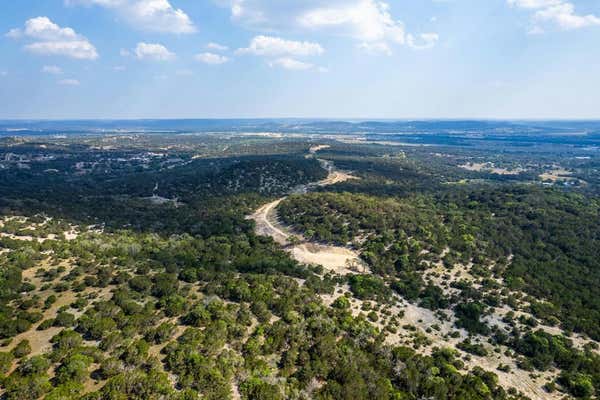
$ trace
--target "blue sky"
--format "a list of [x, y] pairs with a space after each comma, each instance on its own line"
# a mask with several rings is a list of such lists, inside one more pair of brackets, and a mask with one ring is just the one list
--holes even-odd
[[196, 118], [261, 117], [384, 118], [600, 118], [600, 2], [594, 0], [122, 0], [23, 0], [2, 2], [0, 17], [0, 118]]

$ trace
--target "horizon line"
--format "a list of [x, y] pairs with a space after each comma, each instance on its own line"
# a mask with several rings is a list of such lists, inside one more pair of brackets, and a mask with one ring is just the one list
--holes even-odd
[[106, 122], [115, 121], [181, 121], [185, 120], [192, 121], [249, 121], [258, 120], [263, 121], [286, 120], [321, 121], [356, 122], [376, 122], [383, 121], [387, 122], [424, 121], [550, 121], [565, 121], [600, 122], [600, 116], [598, 117], [417, 117], [413, 118], [409, 117], [388, 117], [384, 118], [356, 117], [347, 118], [341, 117], [121, 117], [75, 118], [36, 118], [22, 117], [10, 118], [0, 117], [0, 122], [60, 122], [64, 121], [73, 122], [82, 121], [80, 122], [102, 121]]

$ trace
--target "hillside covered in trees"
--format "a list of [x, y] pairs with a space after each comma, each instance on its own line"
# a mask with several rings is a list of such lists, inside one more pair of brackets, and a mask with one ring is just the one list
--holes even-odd
[[[597, 157], [581, 158], [575, 149], [544, 148], [532, 153], [508, 146], [469, 148], [445, 144], [417, 147], [318, 136], [268, 136], [223, 133], [195, 135], [124, 134], [0, 137], [0, 396], [5, 399], [250, 399], [478, 399], [482, 400], [596, 398], [600, 395], [600, 238]], [[363, 266], [349, 265], [345, 274], [321, 264], [300, 262], [290, 247], [336, 246], [358, 254]], [[280, 199], [270, 223], [295, 233], [288, 247], [256, 233], [251, 214], [263, 205]], [[328, 180], [332, 173], [340, 170], [353, 179]]]

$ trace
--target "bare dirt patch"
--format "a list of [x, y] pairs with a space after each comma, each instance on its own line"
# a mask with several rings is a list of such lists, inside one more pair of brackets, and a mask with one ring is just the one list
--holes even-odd
[[316, 265], [321, 265], [326, 269], [337, 274], [343, 275], [349, 273], [366, 272], [367, 268], [360, 258], [357, 252], [348, 248], [324, 245], [313, 243], [306, 243], [294, 246], [289, 250], [294, 259], [302, 263]]
[[458, 167], [471, 171], [482, 172], [487, 172], [499, 175], [517, 175], [525, 171], [525, 169], [521, 168], [510, 169], [497, 167], [493, 163], [489, 162], [483, 163], [467, 163]]
[[584, 182], [572, 176], [574, 172], [572, 172], [560, 167], [556, 167], [545, 172], [539, 175], [540, 179], [545, 182], [557, 183], [562, 182], [562, 183], [573, 182], [579, 182], [583, 183]]

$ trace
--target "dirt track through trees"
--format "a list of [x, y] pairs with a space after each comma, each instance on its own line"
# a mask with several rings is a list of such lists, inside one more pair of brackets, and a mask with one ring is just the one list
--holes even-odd
[[[277, 207], [287, 196], [264, 205], [248, 218], [256, 221], [256, 234], [270, 236], [290, 253], [300, 263], [321, 265], [327, 270], [342, 275], [350, 273], [368, 273], [368, 268], [360, 258], [358, 252], [347, 247], [325, 245], [308, 241], [304, 237], [278, 221]], [[494, 352], [490, 348], [490, 355], [485, 357], [469, 355], [467, 364], [470, 368], [479, 366], [498, 374], [499, 383], [505, 388], [513, 387], [534, 400], [560, 399], [561, 393], [546, 393], [541, 387], [544, 382], [550, 378], [550, 374], [539, 374], [539, 379], [534, 379], [528, 372], [518, 369], [514, 359]], [[411, 325], [417, 327], [419, 332], [432, 342], [420, 350], [427, 354], [435, 347], [455, 347], [457, 343], [468, 336], [462, 329], [460, 337], [451, 339], [446, 335], [455, 330], [452, 320], [443, 322], [430, 310], [402, 301], [393, 306], [394, 315], [401, 315], [400, 326]], [[292, 193], [306, 193], [313, 188], [331, 185], [357, 178], [346, 172], [336, 170], [331, 161], [319, 160], [324, 168], [329, 171], [328, 177], [320, 181], [295, 188]], [[392, 345], [399, 345], [404, 343], [403, 337], [407, 332], [401, 334], [389, 334], [386, 342]], [[337, 290], [335, 295], [322, 295], [326, 304], [330, 304], [341, 295]], [[316, 157], [315, 153], [330, 146], [314, 146], [307, 157]], [[503, 372], [496, 369], [499, 364], [511, 365], [511, 372]], [[429, 329], [433, 324], [441, 327], [440, 332]], [[360, 307], [354, 307], [353, 315], [360, 313]]]
[[[269, 236], [280, 245], [285, 246], [287, 251], [298, 261], [305, 264], [322, 265], [325, 269], [338, 274], [343, 274], [355, 272], [364, 272], [366, 267], [360, 258], [358, 252], [350, 248], [338, 246], [331, 246], [309, 241], [301, 235], [292, 231], [291, 229], [280, 222], [277, 215], [277, 207], [287, 196], [262, 206], [253, 214], [249, 218], [255, 221], [257, 235]], [[294, 189], [292, 193], [307, 193], [311, 188], [327, 186], [357, 178], [346, 172], [336, 170], [332, 162], [318, 159], [322, 166], [329, 172], [327, 177], [320, 181], [300, 186]], [[328, 148], [327, 144], [311, 147], [308, 157], [315, 157], [316, 152]]]

